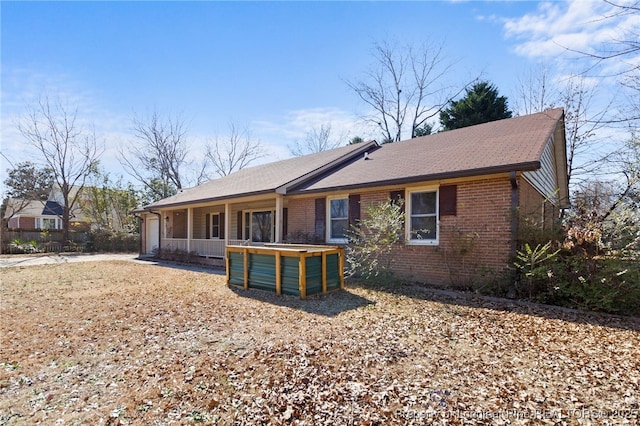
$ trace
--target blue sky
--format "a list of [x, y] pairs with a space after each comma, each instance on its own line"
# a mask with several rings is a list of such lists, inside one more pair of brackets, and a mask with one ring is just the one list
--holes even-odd
[[[81, 122], [92, 125], [105, 147], [102, 165], [114, 175], [123, 174], [115, 157], [115, 148], [133, 142], [130, 130], [133, 113], [143, 116], [155, 109], [166, 115], [180, 114], [186, 123], [194, 157], [201, 155], [201, 146], [216, 135], [223, 137], [230, 122], [249, 127], [269, 152], [268, 161], [290, 156], [288, 148], [312, 127], [331, 122], [333, 129], [349, 136], [379, 137], [358, 119], [368, 111], [344, 81], [362, 78], [372, 61], [371, 49], [374, 42], [393, 41], [400, 43], [442, 42], [448, 59], [456, 64], [447, 78], [447, 84], [460, 85], [478, 76], [495, 84], [501, 93], [513, 99], [518, 77], [537, 64], [552, 64], [561, 75], [562, 44], [579, 49], [596, 40], [595, 28], [606, 31], [592, 19], [605, 13], [602, 2], [579, 1], [543, 2], [451, 1], [389, 2], [1, 2], [1, 78], [1, 150], [12, 163], [36, 158], [14, 125], [31, 105], [45, 94], [77, 106]], [[4, 181], [9, 163], [2, 157], [1, 176]]]

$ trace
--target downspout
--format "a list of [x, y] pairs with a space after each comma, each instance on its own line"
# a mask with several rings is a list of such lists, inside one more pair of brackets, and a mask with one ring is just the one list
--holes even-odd
[[516, 254], [518, 237], [519, 217], [518, 218], [519, 195], [517, 176], [516, 171], [510, 171], [511, 193], [511, 242], [510, 253], [513, 257]]

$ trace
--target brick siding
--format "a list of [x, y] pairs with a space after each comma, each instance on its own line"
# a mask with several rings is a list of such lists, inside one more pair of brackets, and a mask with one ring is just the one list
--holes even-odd
[[[457, 184], [457, 216], [443, 216], [440, 220], [440, 234], [438, 246], [401, 245], [395, 254], [394, 269], [399, 276], [416, 281], [443, 286], [464, 287], [477, 277], [481, 269], [500, 271], [508, 266], [511, 252], [511, 184], [508, 176], [497, 178], [473, 181]], [[289, 232], [313, 233], [315, 216], [315, 198], [289, 199], [288, 222]], [[367, 205], [386, 201], [389, 197], [390, 190], [361, 192], [361, 209], [363, 216]]]

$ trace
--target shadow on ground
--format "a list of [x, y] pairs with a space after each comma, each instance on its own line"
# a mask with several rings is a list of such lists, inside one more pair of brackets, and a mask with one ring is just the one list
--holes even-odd
[[[283, 295], [279, 296], [272, 292], [254, 289], [247, 290], [231, 286], [231, 290], [239, 296], [315, 314], [332, 317], [347, 311], [374, 304], [375, 302], [349, 292], [348, 288], [363, 288], [423, 300], [458, 306], [487, 309], [504, 312], [512, 312], [577, 323], [616, 328], [640, 332], [640, 318], [595, 312], [585, 311], [557, 306], [479, 295], [474, 293], [437, 289], [418, 283], [373, 284], [365, 282], [350, 282], [345, 290], [337, 291], [326, 295], [314, 296], [304, 300], [300, 299], [296, 296]], [[160, 266], [212, 274], [225, 275], [225, 269], [208, 266], [176, 263], [143, 258], [139, 260]]]
[[339, 290], [323, 295], [315, 295], [302, 300], [298, 296], [286, 295], [279, 295], [265, 290], [251, 289], [245, 290], [242, 288], [231, 286], [229, 288], [238, 296], [293, 309], [303, 311], [307, 313], [325, 316], [329, 317], [333, 317], [345, 312], [374, 304], [374, 302], [345, 290]]
[[[301, 299], [297, 296], [287, 295], [277, 295], [273, 292], [264, 290], [252, 289], [245, 290], [242, 288], [234, 286], [229, 286], [230, 290], [240, 297], [248, 298], [262, 302], [298, 310], [312, 314], [320, 315], [330, 317], [336, 316], [343, 312], [357, 309], [366, 306], [376, 303], [347, 291], [336, 291], [323, 295], [319, 295], [311, 296], [306, 299]], [[141, 258], [137, 261], [158, 266], [210, 274], [225, 275], [225, 270], [211, 266], [190, 264], [183, 264], [167, 261], [162, 261], [152, 258]]]

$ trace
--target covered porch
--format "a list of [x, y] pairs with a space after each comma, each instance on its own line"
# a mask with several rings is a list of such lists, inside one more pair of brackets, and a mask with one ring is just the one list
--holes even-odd
[[280, 243], [286, 235], [286, 211], [283, 196], [278, 194], [276, 197], [247, 199], [230, 202], [204, 204], [163, 209], [159, 211], [160, 223], [160, 245], [161, 249], [181, 250], [188, 252], [193, 252], [202, 257], [224, 259], [226, 255], [226, 247], [230, 245], [263, 245], [269, 243]]

